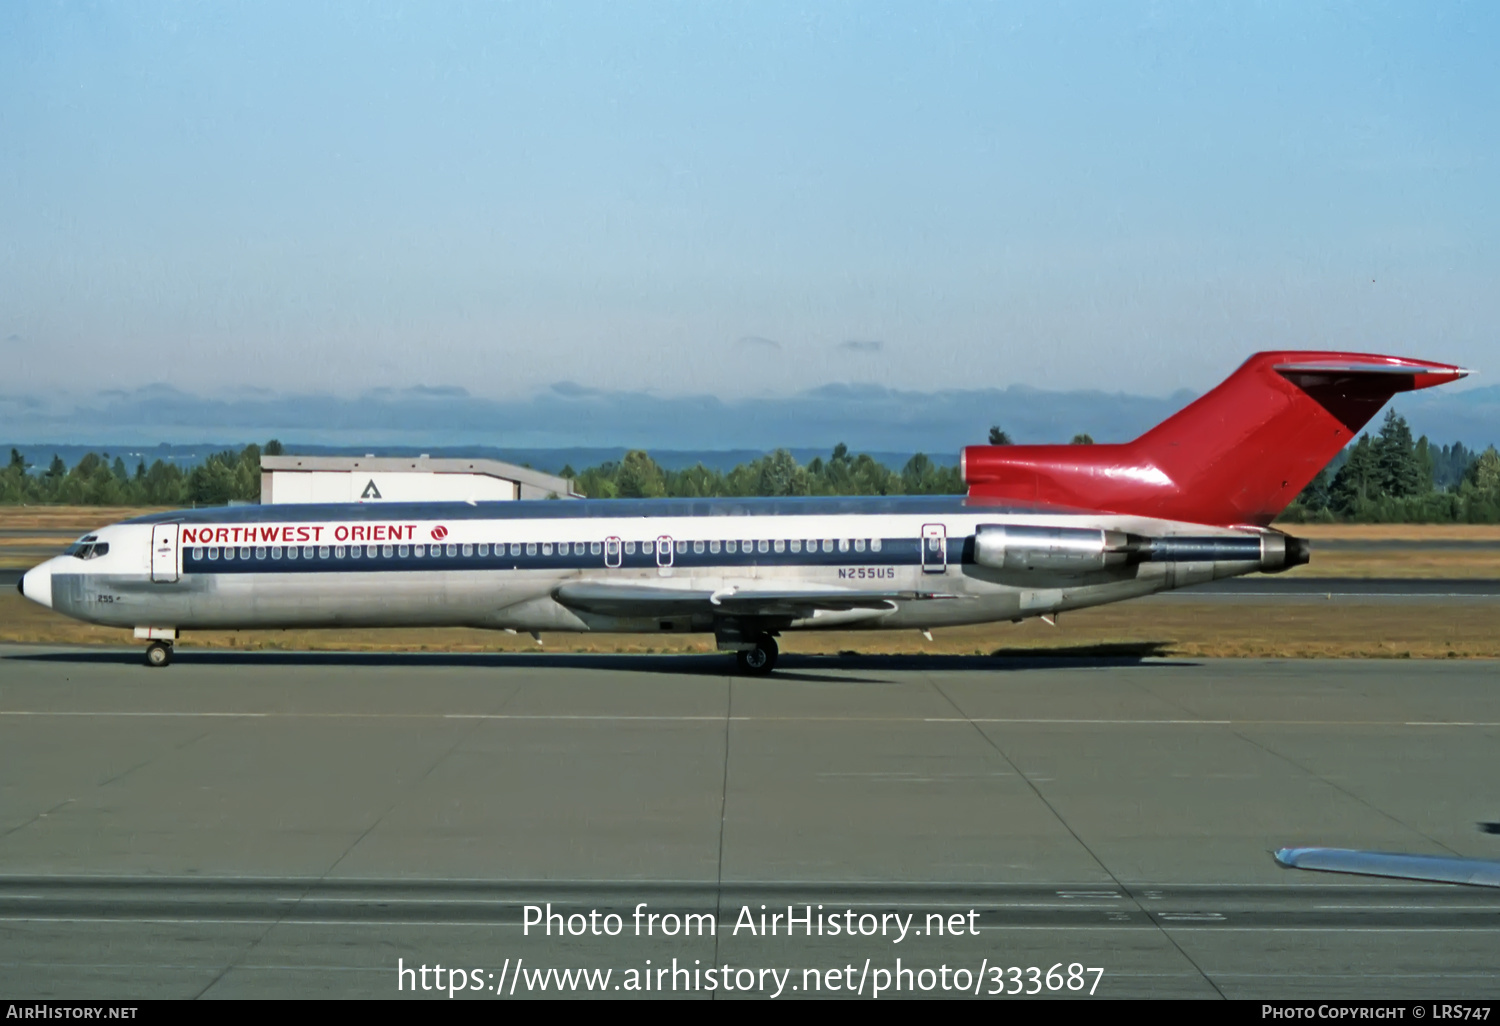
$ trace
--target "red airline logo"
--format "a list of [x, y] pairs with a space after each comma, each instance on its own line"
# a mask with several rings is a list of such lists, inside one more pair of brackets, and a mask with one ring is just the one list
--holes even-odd
[[224, 527], [203, 527], [183, 526], [181, 533], [182, 543], [192, 545], [316, 543], [375, 542], [412, 541], [416, 524], [377, 523], [349, 525], [259, 525]]
[[431, 535], [434, 540], [442, 541], [446, 537], [448, 532], [445, 526], [440, 525], [435, 527], [431, 530]]

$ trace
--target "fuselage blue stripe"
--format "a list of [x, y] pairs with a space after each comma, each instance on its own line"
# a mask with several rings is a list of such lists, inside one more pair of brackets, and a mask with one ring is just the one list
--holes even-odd
[[[568, 543], [568, 553], [560, 553], [554, 543], [552, 554], [543, 554], [538, 543], [521, 546], [521, 553], [513, 556], [505, 543], [487, 546], [483, 556], [477, 544], [462, 546], [423, 545], [309, 546], [190, 546], [183, 549], [183, 572], [207, 574], [507, 570], [560, 570], [651, 569], [666, 565], [685, 570], [725, 569], [736, 570], [758, 567], [858, 567], [876, 569], [920, 564], [922, 539], [881, 539], [878, 551], [868, 544], [860, 552], [851, 544], [847, 550], [791, 552], [788, 546], [781, 552], [739, 551], [697, 552], [691, 542], [684, 553], [673, 549], [670, 565], [659, 562], [653, 549], [638, 545], [634, 552], [621, 551], [618, 564], [608, 563], [602, 550], [595, 554], [587, 543]], [[960, 563], [972, 558], [972, 549], [964, 538], [947, 539], [947, 563]], [[209, 551], [218, 553], [217, 558], [209, 558]], [[298, 557], [288, 558], [293, 548]], [[472, 555], [461, 555], [466, 547]], [[353, 548], [362, 550], [356, 558]]]

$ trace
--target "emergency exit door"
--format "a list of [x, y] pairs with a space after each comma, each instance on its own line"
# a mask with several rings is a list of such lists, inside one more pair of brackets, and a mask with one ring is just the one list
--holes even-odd
[[161, 524], [152, 528], [151, 577], [154, 582], [176, 582], [179, 578], [179, 544], [180, 524]]
[[923, 572], [930, 574], [941, 574], [947, 571], [947, 542], [945, 524], [927, 524], [923, 526], [921, 545], [921, 563]]

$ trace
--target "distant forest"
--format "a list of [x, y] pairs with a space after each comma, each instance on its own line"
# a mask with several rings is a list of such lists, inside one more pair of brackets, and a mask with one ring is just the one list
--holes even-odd
[[[1414, 440], [1405, 419], [1390, 410], [1377, 433], [1363, 435], [1320, 472], [1282, 517], [1290, 522], [1500, 522], [1500, 455], [1493, 445], [1480, 454], [1460, 443], [1434, 447], [1425, 436]], [[818, 457], [803, 465], [782, 448], [723, 472], [700, 465], [680, 470], [664, 470], [643, 450], [631, 450], [622, 458], [578, 471], [564, 466], [560, 476], [574, 479], [576, 490], [594, 498], [840, 495], [961, 494], [966, 490], [957, 467], [940, 467], [924, 454], [915, 454], [897, 471], [840, 443], [826, 459]], [[56, 455], [43, 471], [31, 466], [12, 448], [8, 465], [0, 474], [0, 504], [54, 504], [175, 507], [257, 502], [260, 496], [260, 455], [280, 455], [284, 447], [274, 441], [220, 452], [187, 471], [161, 460], [128, 467], [122, 458], [90, 452], [69, 469]], [[997, 427], [990, 430], [990, 444], [1009, 444], [1008, 435]], [[1074, 444], [1092, 444], [1088, 435], [1077, 435]]]

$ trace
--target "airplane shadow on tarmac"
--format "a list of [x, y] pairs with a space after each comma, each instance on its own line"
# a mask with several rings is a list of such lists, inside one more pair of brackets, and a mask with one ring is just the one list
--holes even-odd
[[[721, 654], [654, 654], [417, 652], [241, 651], [185, 648], [176, 651], [175, 666], [313, 667], [480, 667], [497, 669], [558, 668], [713, 677], [740, 676], [731, 657]], [[784, 654], [769, 679], [829, 683], [892, 683], [849, 673], [960, 671], [987, 673], [1062, 668], [1121, 668], [1141, 665], [1150, 658], [1152, 668], [1196, 666], [1193, 661], [1165, 658], [1165, 643], [1149, 642], [1029, 649], [1000, 649], [988, 655], [866, 655], [846, 652], [836, 656]], [[74, 649], [8, 654], [6, 660], [41, 662], [133, 665], [140, 662], [130, 650]]]

